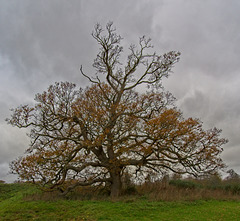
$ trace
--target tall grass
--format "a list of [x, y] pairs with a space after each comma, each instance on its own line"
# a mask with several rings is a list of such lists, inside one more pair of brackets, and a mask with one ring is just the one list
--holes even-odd
[[138, 192], [139, 194], [147, 196], [147, 198], [152, 200], [171, 201], [183, 201], [206, 200], [240, 200], [240, 195], [234, 193], [221, 188], [213, 189], [204, 187], [197, 185], [182, 183], [172, 183], [168, 185], [163, 185], [159, 182], [160, 183], [154, 182], [156, 183], [146, 183], [138, 188]]
[[146, 195], [148, 199], [154, 200], [173, 201], [183, 201], [188, 200], [192, 201], [197, 200], [240, 200], [240, 183], [238, 179], [234, 181], [217, 179], [217, 181], [214, 177], [210, 179], [197, 180], [193, 179], [182, 179], [166, 181], [147, 182], [140, 186], [136, 187], [138, 194], [142, 195]]
[[[163, 179], [155, 182], [147, 181], [141, 185], [137, 185], [130, 181], [129, 176], [123, 180], [123, 188], [122, 195], [119, 200], [130, 201], [143, 198], [153, 201], [184, 201], [207, 200], [240, 200], [240, 184], [239, 180], [226, 180], [216, 179], [216, 177], [201, 180], [191, 179], [175, 179], [169, 180]], [[41, 200], [45, 201], [68, 200], [110, 200], [109, 196], [110, 192], [109, 187], [100, 186], [96, 187], [78, 187], [66, 195], [60, 195], [58, 191], [46, 192], [42, 192], [34, 185], [26, 183], [4, 184], [0, 183], [0, 202], [9, 198], [23, 198], [24, 200], [31, 201]]]
[[[123, 189], [122, 194], [119, 200], [130, 201], [141, 198], [147, 199], [153, 201], [184, 201], [207, 200], [240, 200], [240, 182], [232, 182], [219, 180], [218, 182], [213, 182], [213, 180], [209, 180], [179, 179], [180, 180], [160, 181], [151, 182], [149, 181], [141, 185], [137, 185], [130, 182], [123, 183]], [[29, 201], [34, 200], [54, 201], [55, 200], [110, 200], [108, 187], [101, 186], [99, 187], [79, 187], [70, 192], [66, 196], [59, 195], [59, 192], [45, 192], [37, 191], [32, 193], [30, 191], [24, 195], [24, 199]]]

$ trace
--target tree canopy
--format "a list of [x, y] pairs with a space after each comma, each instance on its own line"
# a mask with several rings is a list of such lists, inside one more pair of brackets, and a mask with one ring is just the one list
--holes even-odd
[[96, 70], [96, 76], [86, 75], [81, 66], [80, 73], [89, 80], [90, 84], [84, 89], [77, 89], [75, 84], [67, 82], [56, 83], [50, 86], [47, 91], [35, 96], [36, 106], [24, 105], [12, 110], [12, 117], [6, 121], [11, 124], [20, 128], [31, 128], [30, 134], [31, 142], [25, 155], [13, 161], [10, 165], [12, 172], [18, 174], [21, 179], [36, 182], [50, 189], [58, 188], [66, 193], [74, 187], [99, 184], [110, 185], [111, 197], [118, 197], [121, 192], [122, 184], [122, 177], [126, 172], [131, 174], [137, 179], [142, 179], [150, 174], [158, 176], [167, 171], [183, 174], [189, 174], [197, 176], [207, 173], [212, 173], [225, 166], [219, 155], [223, 151], [222, 146], [228, 141], [220, 136], [221, 130], [216, 128], [204, 130], [201, 120], [191, 118], [185, 119], [174, 103], [174, 97], [162, 88], [162, 78], [168, 76], [173, 66], [179, 59], [180, 53], [173, 51], [160, 55], [152, 51], [151, 41], [145, 37], [139, 38], [139, 46], [131, 45], [129, 49], [129, 55], [126, 60], [126, 65], [121, 64], [120, 55], [124, 52], [121, 43], [122, 37], [116, 33], [112, 23], [107, 23], [105, 30], [97, 23], [92, 34], [100, 47], [96, 58], [93, 64]]

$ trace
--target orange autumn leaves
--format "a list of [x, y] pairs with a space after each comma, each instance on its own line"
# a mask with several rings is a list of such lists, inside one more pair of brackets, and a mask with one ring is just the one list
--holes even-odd
[[[214, 129], [205, 131], [200, 121], [192, 118], [184, 119], [181, 113], [173, 105], [173, 99], [169, 93], [163, 93], [149, 92], [141, 94], [134, 91], [129, 91], [122, 95], [122, 100], [117, 103], [112, 103], [116, 94], [113, 89], [104, 83], [75, 91], [75, 85], [67, 83], [63, 83], [50, 86], [48, 91], [37, 95], [35, 108], [23, 107], [16, 109], [10, 122], [24, 128], [29, 125], [34, 125], [30, 137], [34, 139], [30, 148], [28, 155], [15, 161], [11, 165], [12, 169], [23, 178], [29, 180], [45, 179], [51, 182], [58, 182], [66, 172], [66, 168], [75, 168], [75, 174], [69, 177], [76, 177], [81, 166], [88, 162], [89, 166], [99, 164], [98, 172], [109, 170], [116, 167], [121, 168], [129, 166], [148, 168], [149, 165], [157, 170], [165, 166], [183, 173], [188, 172], [190, 167], [192, 173], [203, 173], [207, 166], [209, 172], [213, 169], [212, 164], [217, 167], [224, 166], [218, 154], [222, 152], [221, 146], [227, 141], [219, 138], [220, 130]], [[87, 170], [89, 174], [94, 175]]]
[[192, 161], [193, 165], [203, 164], [208, 161], [214, 165], [220, 167], [224, 165], [220, 158], [219, 159], [219, 154], [223, 151], [222, 146], [228, 140], [219, 138], [221, 130], [214, 128], [210, 130], [204, 130], [202, 127], [202, 123], [197, 119], [187, 118], [189, 119], [182, 119], [182, 114], [174, 109], [169, 109], [164, 111], [161, 115], [148, 121], [147, 124], [146, 129], [152, 138], [157, 141], [156, 145], [151, 146], [151, 148], [155, 148], [159, 150], [165, 157], [172, 159], [178, 159], [183, 162], [186, 159]]

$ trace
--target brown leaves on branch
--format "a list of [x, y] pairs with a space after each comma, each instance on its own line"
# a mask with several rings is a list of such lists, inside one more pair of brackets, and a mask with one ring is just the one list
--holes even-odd
[[[100, 25], [96, 26], [92, 35], [100, 46], [100, 50], [93, 64], [97, 71], [96, 77], [92, 77], [84, 73], [81, 67], [81, 72], [92, 84], [84, 89], [76, 89], [75, 84], [64, 82], [51, 85], [46, 92], [36, 95], [35, 99], [36, 103], [34, 107], [27, 106], [21, 106], [13, 110], [12, 118], [6, 120], [14, 126], [21, 128], [30, 127], [31, 131], [29, 135], [32, 141], [25, 156], [12, 162], [10, 166], [13, 173], [17, 173], [23, 180], [31, 180], [48, 188], [65, 187], [65, 193], [78, 185], [110, 184], [112, 197], [117, 197], [121, 191], [121, 178], [126, 170], [137, 178], [145, 177], [153, 171], [159, 175], [168, 171], [184, 174], [200, 175], [213, 172], [224, 166], [219, 155], [222, 151], [222, 145], [228, 141], [220, 137], [221, 130], [216, 129], [204, 130], [200, 121], [192, 118], [184, 119], [181, 112], [174, 106], [174, 99], [172, 95], [160, 88], [162, 78], [167, 77], [172, 67], [179, 59], [180, 52], [170, 52], [160, 56], [155, 53], [151, 54], [147, 50], [152, 48], [149, 38], [140, 38], [139, 47], [131, 46], [126, 66], [121, 65], [120, 56], [123, 51], [120, 43], [122, 39], [115, 31], [111, 22], [106, 27], [106, 35]], [[138, 86], [151, 88], [141, 93], [137, 91]], [[66, 182], [75, 184], [66, 187]]]

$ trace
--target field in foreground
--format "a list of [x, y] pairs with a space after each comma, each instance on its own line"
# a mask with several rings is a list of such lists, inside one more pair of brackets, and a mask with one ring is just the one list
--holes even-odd
[[0, 220], [82, 220], [112, 220], [116, 221], [121, 220], [193, 220], [230, 220], [228, 221], [240, 220], [240, 201], [234, 201], [205, 200], [189, 201], [168, 202], [158, 201], [151, 201], [143, 197], [132, 197], [122, 198], [120, 201], [112, 202], [108, 199], [95, 201], [97, 200], [65, 200], [61, 199], [55, 200], [37, 200], [29, 199], [26, 197], [37, 190], [34, 187], [28, 184], [0, 184]]

